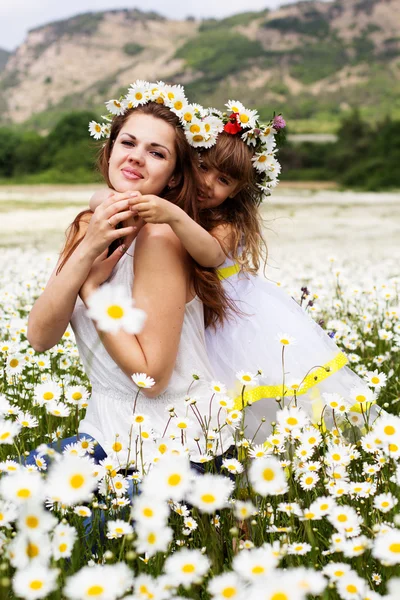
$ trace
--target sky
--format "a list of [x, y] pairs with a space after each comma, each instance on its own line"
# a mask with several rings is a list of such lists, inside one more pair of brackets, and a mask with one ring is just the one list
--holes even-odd
[[273, 9], [288, 3], [293, 3], [294, 0], [183, 0], [146, 0], [146, 2], [138, 0], [68, 0], [68, 2], [61, 2], [57, 0], [0, 0], [0, 48], [11, 51], [21, 44], [29, 30], [52, 21], [65, 19], [81, 13], [121, 8], [136, 8], [146, 11], [155, 11], [168, 18], [183, 19], [188, 16], [200, 18], [214, 17], [219, 18], [246, 11], [258, 11], [267, 8]]

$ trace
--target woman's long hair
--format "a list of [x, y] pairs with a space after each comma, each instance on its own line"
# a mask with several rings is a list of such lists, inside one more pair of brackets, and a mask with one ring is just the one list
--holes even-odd
[[256, 274], [262, 263], [265, 267], [267, 256], [267, 247], [262, 235], [262, 219], [258, 208], [261, 200], [262, 192], [257, 186], [258, 178], [252, 162], [253, 151], [239, 136], [223, 132], [218, 137], [215, 145], [201, 153], [201, 163], [210, 168], [214, 168], [239, 182], [238, 189], [233, 197], [226, 200], [218, 207], [201, 211], [200, 220], [204, 228], [209, 231], [218, 225], [227, 223], [232, 226], [231, 246], [229, 250], [230, 256], [240, 264], [245, 271]]
[[[198, 156], [194, 149], [188, 143], [178, 117], [169, 109], [161, 104], [150, 102], [144, 105], [127, 111], [123, 115], [115, 116], [112, 122], [110, 136], [100, 150], [97, 163], [98, 167], [108, 186], [112, 187], [109, 177], [109, 161], [115, 140], [127, 120], [134, 112], [152, 116], [163, 120], [170, 124], [175, 130], [176, 167], [174, 173], [177, 184], [171, 189], [167, 186], [159, 195], [179, 206], [195, 221], [199, 223], [199, 215], [197, 198], [199, 185], [198, 166]], [[205, 326], [221, 324], [226, 316], [228, 310], [233, 308], [214, 269], [208, 269], [200, 266], [194, 260], [190, 259], [192, 282], [195, 292], [204, 304]], [[65, 245], [61, 254], [62, 260], [58, 269], [60, 271], [85, 236], [79, 235], [81, 222], [90, 220], [91, 210], [86, 210], [79, 213], [67, 230]]]

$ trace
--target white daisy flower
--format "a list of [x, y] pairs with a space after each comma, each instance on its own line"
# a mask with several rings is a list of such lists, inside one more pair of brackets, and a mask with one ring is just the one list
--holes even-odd
[[353, 387], [350, 391], [349, 396], [352, 401], [357, 404], [363, 405], [364, 409], [367, 403], [373, 403], [376, 399], [376, 395], [373, 391], [366, 387], [362, 386]]
[[140, 388], [148, 389], [154, 386], [156, 384], [155, 383], [154, 379], [148, 376], [144, 373], [134, 373], [131, 377], [134, 383]]
[[188, 493], [187, 498], [190, 503], [202, 512], [208, 513], [212, 513], [226, 506], [228, 499], [234, 488], [233, 482], [229, 478], [222, 476], [207, 473], [195, 479]]
[[41, 500], [43, 496], [43, 482], [39, 472], [34, 472], [30, 473], [25, 469], [21, 469], [14, 474], [1, 478], [0, 483], [0, 494], [2, 495], [3, 499], [14, 503], [20, 505], [32, 500]]
[[135, 546], [137, 553], [141, 554], [145, 552], [148, 557], [154, 556], [158, 552], [166, 552], [173, 538], [173, 530], [169, 527], [160, 527], [159, 525], [153, 526], [145, 526], [141, 525], [136, 528], [138, 536], [135, 542]]
[[82, 505], [78, 505], [74, 507], [73, 512], [79, 516], [83, 518], [87, 518], [91, 516], [92, 514], [92, 512], [90, 508], [86, 506]]
[[115, 539], [120, 538], [133, 532], [133, 528], [130, 524], [123, 520], [119, 519], [113, 521], [108, 521], [107, 524], [107, 535], [106, 533], [108, 539]]
[[168, 506], [165, 502], [160, 502], [158, 499], [150, 497], [146, 494], [142, 494], [139, 496], [135, 496], [133, 502], [131, 513], [132, 519], [140, 524], [152, 527], [158, 525], [162, 526], [166, 524], [170, 512]]
[[192, 550], [187, 549], [183, 549], [169, 556], [166, 560], [164, 566], [164, 570], [167, 576], [169, 576], [175, 585], [182, 585], [187, 589], [194, 583], [200, 583], [209, 570], [211, 566], [209, 559], [201, 553], [201, 551], [196, 549]]
[[53, 400], [59, 400], [62, 391], [59, 385], [54, 381], [48, 381], [48, 382], [40, 384], [36, 386], [34, 392], [34, 396], [35, 404], [42, 406], [46, 403]]
[[22, 426], [18, 422], [14, 422], [7, 420], [0, 420], [0, 446], [5, 444], [9, 445], [14, 443], [16, 437], [20, 433]]
[[287, 346], [294, 345], [297, 343], [295, 338], [286, 333], [280, 333], [277, 334], [275, 339], [283, 346]]
[[90, 501], [92, 494], [97, 485], [97, 480], [93, 475], [93, 466], [91, 461], [84, 457], [64, 456], [58, 462], [52, 464], [46, 483], [46, 489], [50, 495], [55, 489], [65, 505], [70, 505], [84, 501]]
[[374, 388], [379, 388], [385, 385], [387, 380], [387, 375], [382, 372], [380, 372], [377, 370], [373, 371], [368, 371], [366, 374], [365, 378], [369, 386], [373, 387]]
[[98, 140], [103, 136], [103, 129], [101, 124], [93, 120], [89, 123], [89, 127], [88, 125], [90, 135], [95, 139]]
[[126, 590], [132, 586], [133, 582], [133, 575], [128, 566], [124, 563], [117, 563], [110, 565], [101, 565], [85, 566], [72, 576], [68, 577], [64, 588], [63, 593], [68, 600], [102, 600], [115, 599], [125, 594]]
[[212, 383], [211, 381], [210, 387], [211, 391], [216, 394], [226, 394], [227, 388], [225, 387], [227, 386], [222, 383], [218, 381], [213, 381]]
[[243, 385], [248, 386], [254, 386], [258, 384], [258, 375], [247, 371], [238, 371], [235, 376], [238, 381]]
[[87, 312], [88, 316], [97, 322], [97, 326], [100, 330], [116, 334], [121, 329], [132, 334], [138, 334], [143, 328], [146, 316], [145, 312], [140, 309], [134, 308], [134, 302], [130, 294], [128, 294], [123, 286], [108, 284], [104, 284], [94, 291], [87, 301], [88, 310]]
[[111, 99], [105, 103], [107, 109], [111, 114], [116, 115], [120, 115], [124, 114], [126, 109], [125, 108], [124, 103], [116, 99]]
[[237, 574], [232, 572], [227, 572], [213, 577], [208, 583], [207, 588], [208, 591], [215, 600], [221, 600], [227, 598], [234, 600], [241, 598], [244, 590], [244, 587]]
[[250, 465], [249, 474], [250, 481], [255, 491], [264, 497], [268, 495], [278, 495], [283, 493], [287, 490], [287, 486], [285, 474], [278, 460], [274, 456], [255, 461]]
[[12, 582], [13, 592], [19, 597], [29, 600], [35, 600], [48, 597], [49, 594], [57, 588], [57, 581], [59, 573], [59, 569], [50, 569], [46, 566], [35, 563], [17, 571], [13, 577]]

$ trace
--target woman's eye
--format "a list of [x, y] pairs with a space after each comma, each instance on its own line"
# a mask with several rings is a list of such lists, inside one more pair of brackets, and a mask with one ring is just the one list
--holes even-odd
[[123, 140], [122, 143], [123, 145], [131, 147], [132, 145], [133, 147], [133, 142], [132, 142], [128, 140]]
[[155, 151], [153, 151], [150, 153], [159, 158], [160, 158], [164, 159], [165, 157], [162, 153]]

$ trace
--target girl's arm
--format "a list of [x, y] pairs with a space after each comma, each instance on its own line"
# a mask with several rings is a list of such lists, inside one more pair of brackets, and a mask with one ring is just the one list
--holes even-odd
[[225, 261], [226, 255], [229, 251], [228, 240], [228, 232], [224, 230], [229, 226], [222, 225], [215, 228], [211, 234], [193, 220], [179, 207], [168, 201], [153, 195], [147, 195], [143, 196], [137, 193], [137, 196], [130, 201], [131, 206], [131, 210], [136, 212], [148, 223], [167, 223], [172, 229], [187, 251], [198, 264], [205, 267], [218, 267]]
[[89, 203], [89, 207], [92, 212], [94, 212], [99, 205], [110, 197], [114, 192], [115, 191], [108, 188], [103, 188], [101, 189], [96, 191], [91, 197]]
[[[143, 309], [148, 314], [143, 331], [135, 336], [120, 330], [117, 335], [100, 331], [101, 341], [109, 354], [122, 370], [129, 376], [136, 372], [143, 372], [154, 378], [156, 384], [150, 389], [143, 391], [147, 397], [154, 397], [161, 393], [167, 386], [174, 368], [179, 344], [187, 297], [188, 266], [185, 252], [178, 239], [167, 225], [146, 225], [137, 236], [134, 257], [134, 276], [133, 295], [136, 307]], [[86, 285], [80, 294], [85, 302], [97, 286], [91, 287]]]
[[[48, 282], [44, 291], [36, 301], [29, 315], [27, 336], [30, 343], [36, 351], [43, 352], [58, 343], [66, 329], [72, 315], [78, 294], [92, 268], [94, 262], [108, 247], [113, 240], [125, 235], [132, 235], [135, 228], [131, 226], [116, 230], [107, 220], [111, 219], [116, 224], [130, 217], [131, 213], [128, 209], [128, 201], [116, 202], [109, 200], [99, 207], [92, 216], [88, 212], [79, 223], [79, 230], [76, 239], [85, 236], [59, 272], [57, 273], [62, 257], [59, 261]], [[120, 251], [111, 255], [116, 262], [121, 255]]]

